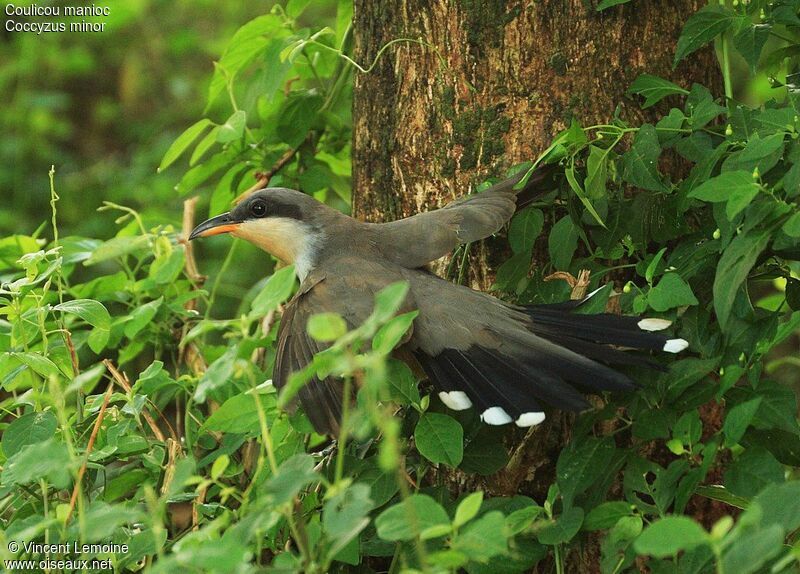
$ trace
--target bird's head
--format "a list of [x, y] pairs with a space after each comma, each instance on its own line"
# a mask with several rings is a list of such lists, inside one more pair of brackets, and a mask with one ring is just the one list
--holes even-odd
[[189, 240], [226, 233], [248, 241], [288, 264], [295, 264], [298, 275], [302, 279], [312, 267], [323, 238], [324, 220], [330, 208], [301, 192], [283, 188], [266, 188], [253, 193], [228, 212], [209, 219], [198, 225], [189, 236]]

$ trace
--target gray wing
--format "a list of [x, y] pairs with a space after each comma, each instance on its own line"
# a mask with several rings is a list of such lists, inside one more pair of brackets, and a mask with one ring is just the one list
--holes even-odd
[[553, 166], [541, 166], [534, 172], [522, 190], [514, 189], [526, 174], [525, 170], [481, 192], [460, 198], [437, 210], [418, 214], [401, 220], [376, 226], [379, 247], [384, 256], [394, 263], [410, 269], [420, 267], [451, 252], [458, 245], [483, 239], [499, 231], [519, 207], [529, 200], [529, 196], [536, 195], [553, 172]]
[[[302, 370], [312, 363], [315, 354], [327, 348], [328, 344], [317, 341], [307, 334], [308, 319], [314, 314], [326, 312], [337, 313], [342, 316], [350, 329], [357, 327], [369, 317], [374, 307], [374, 296], [380, 289], [393, 282], [404, 278], [379, 263], [342, 256], [329, 262], [324, 269], [315, 270], [304, 282], [298, 294], [287, 307], [283, 314], [279, 328], [273, 382], [280, 389], [287, 383], [291, 374]], [[344, 399], [342, 381], [335, 377], [320, 378], [315, 375], [299, 390], [298, 397], [303, 409], [317, 432], [332, 435], [338, 434]], [[407, 303], [403, 310], [411, 309], [411, 305]]]

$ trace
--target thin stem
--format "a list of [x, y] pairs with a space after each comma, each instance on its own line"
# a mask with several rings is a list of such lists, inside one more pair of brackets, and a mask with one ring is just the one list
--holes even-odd
[[348, 376], [344, 378], [343, 387], [342, 414], [338, 439], [338, 448], [335, 471], [335, 483], [338, 484], [343, 476], [345, 452], [347, 444], [347, 429], [350, 406], [350, 397], [351, 393], [352, 377]]
[[[719, 42], [721, 46], [722, 58], [721, 66], [724, 84], [725, 95], [727, 100], [733, 100], [733, 90], [732, 86], [729, 47], [729, 32], [724, 32], [720, 37]], [[719, 0], [719, 4], [724, 6], [727, 2], [724, 0]]]

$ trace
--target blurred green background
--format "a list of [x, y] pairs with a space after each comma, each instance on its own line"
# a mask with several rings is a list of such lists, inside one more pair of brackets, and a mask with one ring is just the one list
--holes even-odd
[[[274, 1], [223, 3], [207, 0], [127, 0], [111, 3], [110, 17], [94, 19], [106, 22], [105, 31], [97, 33], [23, 33], [0, 31], [0, 113], [4, 134], [0, 141], [0, 236], [18, 233], [31, 234], [50, 219], [48, 170], [55, 165], [60, 234], [109, 239], [122, 228], [115, 221], [120, 212], [96, 212], [105, 200], [139, 210], [147, 227], [171, 224], [180, 229], [184, 198], [199, 194], [197, 221], [207, 218], [209, 202], [217, 180], [212, 178], [183, 198], [174, 188], [188, 168], [185, 158], [160, 174], [156, 170], [166, 150], [180, 133], [204, 116], [208, 90], [215, 64], [236, 30], [251, 19], [273, 11]], [[214, 314], [235, 314], [242, 291], [269, 273], [271, 258], [248, 245], [237, 245], [237, 252], [252, 251], [252, 257], [265, 267], [230, 268], [225, 282], [220, 287], [220, 307]], [[296, 25], [317, 29], [336, 26], [337, 1], [317, 0], [306, 6]], [[197, 248], [200, 270], [214, 279], [231, 244], [231, 239], [201, 244]], [[223, 124], [232, 111], [225, 98], [219, 98], [205, 115], [217, 123]], [[336, 111], [349, 126], [349, 91], [345, 102]], [[50, 228], [43, 228], [39, 236], [50, 239]], [[245, 177], [243, 188], [253, 184], [252, 177]], [[259, 78], [246, 78], [249, 83], [257, 86]]]

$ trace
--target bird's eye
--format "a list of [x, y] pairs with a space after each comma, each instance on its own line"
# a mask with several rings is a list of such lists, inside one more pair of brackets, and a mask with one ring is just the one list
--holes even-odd
[[250, 209], [251, 213], [256, 217], [262, 217], [266, 214], [267, 210], [266, 204], [262, 201], [255, 201], [251, 204]]

